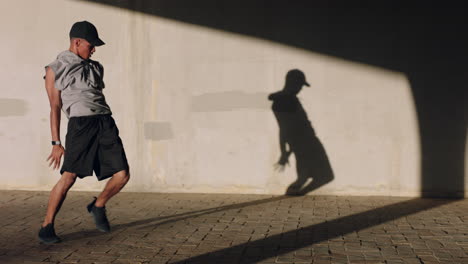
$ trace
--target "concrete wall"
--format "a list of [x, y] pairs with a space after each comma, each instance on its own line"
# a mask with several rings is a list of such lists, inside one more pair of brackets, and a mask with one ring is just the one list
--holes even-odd
[[[105, 66], [106, 97], [120, 130], [131, 168], [132, 178], [125, 191], [256, 193], [281, 194], [296, 177], [294, 158], [284, 172], [275, 171], [273, 165], [279, 158], [278, 127], [267, 98], [268, 94], [282, 89], [287, 71], [296, 68], [304, 72], [311, 87], [304, 89], [298, 96], [327, 154], [334, 173], [334, 180], [313, 193], [320, 194], [355, 195], [420, 195], [420, 155], [417, 119], [409, 83], [404, 74], [266, 41], [121, 9], [84, 2], [16, 0], [0, 2], [0, 23], [2, 59], [0, 63], [0, 78], [3, 82], [0, 99], [0, 131], [1, 159], [0, 189], [17, 189], [49, 190], [59, 177], [58, 172], [49, 169], [45, 160], [50, 152], [49, 106], [43, 79], [45, 65], [52, 61], [59, 52], [68, 48], [68, 30], [75, 21], [87, 20], [95, 24], [106, 45], [98, 48], [93, 57]], [[75, 190], [100, 190], [104, 184], [89, 177], [76, 183]], [[65, 139], [67, 119], [63, 116], [61, 138]]]

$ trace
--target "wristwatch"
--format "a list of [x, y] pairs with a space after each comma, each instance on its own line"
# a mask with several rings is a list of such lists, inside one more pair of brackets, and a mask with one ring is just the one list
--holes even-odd
[[52, 145], [61, 145], [61, 141], [51, 141]]

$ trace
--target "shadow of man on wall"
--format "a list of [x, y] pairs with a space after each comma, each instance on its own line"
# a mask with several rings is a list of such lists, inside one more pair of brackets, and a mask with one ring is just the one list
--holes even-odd
[[279, 126], [279, 139], [281, 154], [279, 161], [275, 165], [277, 170], [282, 171], [289, 162], [290, 155], [294, 153], [296, 162], [297, 176], [297, 180], [290, 184], [286, 191], [286, 195], [304, 195], [332, 181], [334, 177], [332, 169], [324, 147], [318, 138], [297, 95], [302, 89], [304, 85], [309, 87], [303, 72], [297, 69], [289, 70], [286, 76], [285, 86], [282, 90], [269, 95], [268, 99], [273, 101], [272, 109]]

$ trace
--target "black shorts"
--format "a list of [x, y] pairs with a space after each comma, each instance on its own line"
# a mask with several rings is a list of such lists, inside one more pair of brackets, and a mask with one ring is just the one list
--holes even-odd
[[122, 142], [119, 136], [119, 132], [114, 120], [111, 115], [97, 115], [93, 116], [71, 117], [68, 124], [68, 131], [66, 136], [64, 160], [60, 173], [67, 172], [75, 173], [81, 178], [93, 175], [93, 169], [99, 181], [103, 180], [122, 170], [128, 170], [129, 168]]

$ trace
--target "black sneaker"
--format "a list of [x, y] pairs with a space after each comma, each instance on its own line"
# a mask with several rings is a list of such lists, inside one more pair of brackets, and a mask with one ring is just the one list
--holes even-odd
[[49, 244], [57, 243], [61, 242], [61, 240], [56, 234], [54, 229], [54, 225], [55, 224], [51, 223], [44, 227], [41, 226], [41, 228], [38, 235], [39, 239], [42, 243]]
[[87, 207], [88, 212], [92, 215], [97, 228], [99, 230], [103, 232], [110, 232], [110, 227], [109, 222], [106, 215], [106, 210], [105, 206], [103, 207], [97, 207], [96, 208], [95, 203], [97, 199], [95, 196], [94, 199]]

